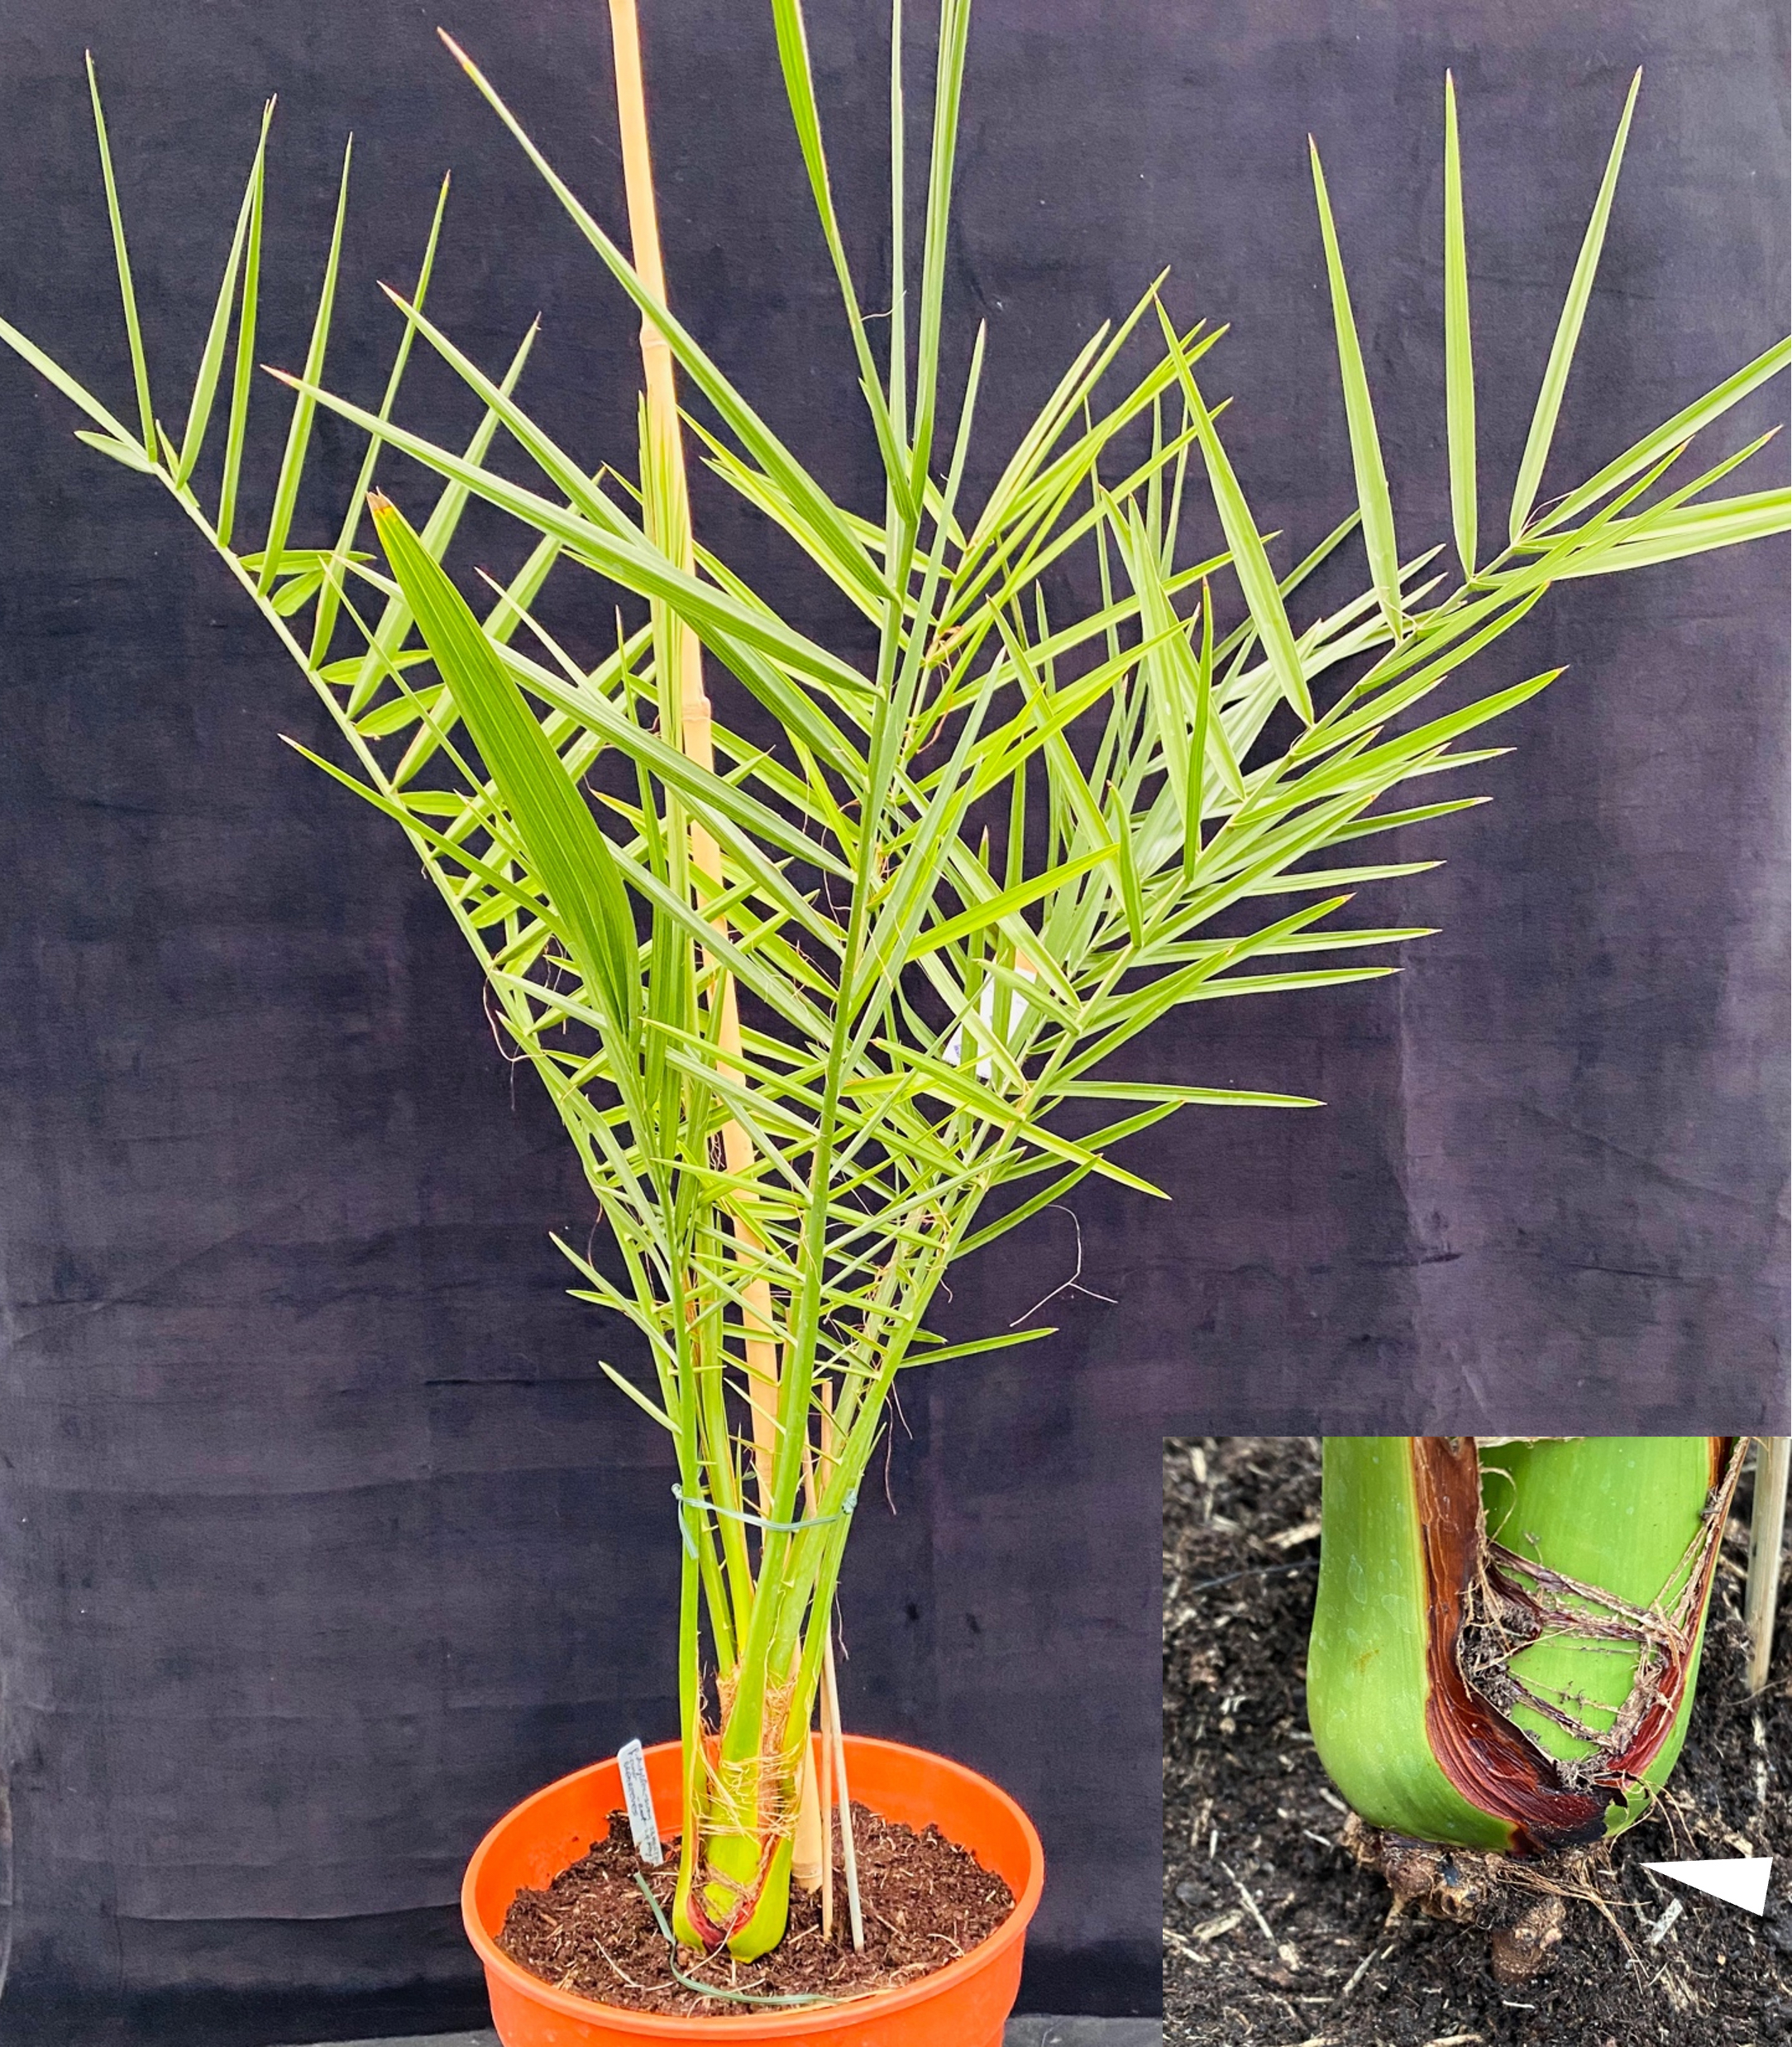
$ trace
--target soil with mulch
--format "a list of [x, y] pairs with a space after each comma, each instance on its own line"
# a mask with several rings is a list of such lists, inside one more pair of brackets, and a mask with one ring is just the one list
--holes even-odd
[[[645, 1867], [634, 1849], [625, 1813], [610, 1815], [609, 1835], [542, 1890], [521, 1889], [508, 1911], [499, 1944], [521, 1965], [547, 1982], [603, 2003], [670, 2016], [760, 2016], [775, 2006], [739, 2000], [739, 1992], [754, 1997], [849, 1998], [901, 1985], [942, 1968], [993, 1933], [1014, 1908], [1014, 1897], [1006, 1882], [931, 1825], [920, 1834], [854, 1803], [852, 1810], [864, 1937], [862, 1952], [851, 1947], [841, 1844], [835, 1839], [834, 1935], [822, 1935], [820, 1896], [792, 1886], [788, 1930], [778, 1948], [751, 1965], [671, 1949], [636, 1879], [645, 1877], [669, 1925], [677, 1863], [676, 1836], [657, 1869]], [[738, 1995], [707, 1997], [681, 1985], [670, 1973], [674, 1964], [683, 1975]]]
[[1316, 1589], [1321, 1480], [1316, 1439], [1229, 1438], [1167, 1442], [1164, 1456], [1164, 1976], [1167, 2047], [1764, 2047], [1792, 2040], [1792, 1859], [1777, 1863], [1765, 1920], [1645, 1872], [1645, 1861], [1792, 1853], [1792, 1634], [1784, 1584], [1772, 1681], [1762, 1697], [1745, 1697], [1746, 1643], [1740, 1620], [1751, 1484], [1745, 1477], [1726, 1536], [1694, 1717], [1680, 1762], [1654, 1814], [1603, 1851], [1582, 1887], [1598, 1899], [1568, 1898], [1562, 1938], [1546, 1972], [1520, 1985], [1495, 1980], [1487, 1930], [1391, 1908], [1388, 1883], [1357, 1863], [1343, 1843], [1347, 1814], [1318, 1763], [1305, 1721], [1305, 1653]]

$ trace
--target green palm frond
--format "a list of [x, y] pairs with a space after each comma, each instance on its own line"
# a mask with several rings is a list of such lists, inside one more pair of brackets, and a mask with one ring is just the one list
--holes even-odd
[[[791, 624], [734, 564], [699, 546], [683, 567], [653, 537], [664, 480], [585, 468], [519, 396], [533, 329], [505, 368], [482, 368], [423, 309], [442, 220], [439, 204], [380, 404], [370, 411], [331, 390], [324, 374], [347, 197], [347, 165], [261, 547], [236, 552], [264, 222], [265, 121], [177, 447], [155, 429], [110, 155], [98, 127], [143, 440], [5, 321], [0, 336], [88, 416], [82, 438], [162, 483], [230, 567], [328, 710], [342, 746], [328, 772], [399, 824], [478, 960], [503, 1029], [553, 1100], [615, 1243], [615, 1270], [572, 1255], [581, 1288], [641, 1332], [657, 1384], [626, 1389], [677, 1447], [687, 1559], [737, 1696], [789, 1672], [798, 1701], [812, 1697], [841, 1543], [896, 1375], [907, 1366], [1049, 1334], [1042, 1328], [941, 1347], [924, 1319], [949, 1264], [1023, 1223], [1092, 1174], [1148, 1188], [1116, 1155], [1127, 1139], [1189, 1104], [1305, 1107], [1302, 1097], [1128, 1081], [1114, 1069], [1130, 1043], [1177, 1005], [1345, 984], [1395, 969], [1309, 957], [1399, 945], [1425, 931], [1336, 922], [1358, 888], [1431, 863], [1355, 858], [1353, 845], [1479, 801], [1388, 801], [1408, 784], [1490, 757], [1462, 744], [1554, 678], [1499, 683], [1439, 714], [1420, 707], [1527, 614], [1550, 582], [1660, 562], [1786, 528], [1785, 491], [1694, 501], [1729, 465], [1649, 505], [1641, 498], [1690, 440], [1787, 361], [1781, 343], [1536, 516], [1532, 509], [1611, 205], [1627, 112], [1544, 380], [1503, 552], [1476, 562], [1473, 404], [1455, 106], [1449, 103], [1446, 251], [1452, 506], [1463, 582], [1398, 556], [1389, 490], [1322, 173], [1312, 159], [1360, 503], [1292, 574], [1280, 577], [1201, 378], [1223, 332], [1178, 325], [1154, 282], [1122, 320], [1091, 337], [975, 504], [966, 486], [984, 338], [955, 360], [944, 313], [945, 256], [968, 6], [944, 7], [918, 286], [896, 275], [881, 367], [836, 216], [800, 7], [772, 0], [784, 79], [882, 463], [880, 504], [838, 502], [641, 277], [463, 51], [453, 53], [714, 417], [691, 425], [715, 471], [872, 622], [876, 653], [859, 667]], [[709, 766], [682, 753], [667, 720], [664, 632], [637, 622], [589, 669], [566, 653], [539, 613], [550, 580], [557, 604], [688, 628], [722, 683]], [[332, 537], [294, 533], [319, 410], [366, 437], [362, 474]], [[421, 347], [474, 393], [482, 423], [458, 449], [399, 423], [406, 364]], [[743, 1426], [749, 1301], [767, 1302], [777, 1361], [771, 1468], [757, 1485]], [[446, 566], [475, 499], [518, 529], [527, 559], [506, 586], [467, 584]], [[1304, 579], [1361, 526], [1369, 574], [1360, 594], [1297, 627]], [[239, 335], [221, 476], [208, 510], [201, 459], [233, 318]], [[1204, 474], [1226, 552], [1186, 561], [1183, 508]], [[380, 564], [353, 546], [374, 481]], [[500, 433], [534, 471], [520, 482], [490, 461]], [[1064, 567], [1101, 595], [1067, 610]], [[738, 1047], [720, 1029], [730, 986], [742, 1017]], [[804, 1505], [824, 1406], [832, 1435]], [[891, 225], [900, 265], [904, 213], [898, 163]], [[690, 857], [694, 830], [717, 849], [709, 868]]]

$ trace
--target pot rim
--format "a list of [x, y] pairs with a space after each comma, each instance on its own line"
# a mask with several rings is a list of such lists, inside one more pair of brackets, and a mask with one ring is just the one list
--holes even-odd
[[[911, 1982], [824, 2005], [739, 2017], [662, 2015], [613, 2006], [557, 1988], [524, 1968], [500, 1948], [481, 1925], [473, 1903], [477, 1880], [495, 1841], [533, 1806], [573, 1781], [614, 1765], [613, 1758], [601, 1759], [540, 1788], [500, 1817], [481, 1839], [468, 1864], [460, 1892], [463, 1928], [485, 1969], [499, 1976], [513, 1991], [566, 2017], [592, 2024], [594, 2013], [614, 2030], [662, 2040], [691, 2040], [693, 2028], [715, 2029], [715, 2039], [784, 2040], [836, 2027], [842, 2012], [885, 2013], [929, 2002], [973, 1976], [1023, 1939], [1042, 1894], [1044, 1869], [1043, 1844], [1025, 1810], [999, 1786], [950, 1758], [879, 1738], [848, 1734], [848, 1752], [873, 1750], [920, 1758], [968, 1780], [996, 1799], [1020, 1826], [1028, 1853], [1027, 1880], [1009, 1915], [987, 1938], [948, 1964]], [[646, 1753], [678, 1748], [677, 1743], [665, 1743]]]

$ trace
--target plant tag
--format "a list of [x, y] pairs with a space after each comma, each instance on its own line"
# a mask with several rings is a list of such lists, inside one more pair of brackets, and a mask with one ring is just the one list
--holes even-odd
[[628, 1742], [619, 1753], [618, 1760], [633, 1844], [641, 1859], [650, 1865], [659, 1865], [664, 1859], [664, 1850], [659, 1836], [642, 1743], [638, 1739]]

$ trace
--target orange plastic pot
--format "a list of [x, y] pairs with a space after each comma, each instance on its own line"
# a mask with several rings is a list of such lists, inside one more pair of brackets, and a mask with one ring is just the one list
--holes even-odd
[[[494, 2021], [504, 2047], [639, 2047], [639, 2042], [802, 2042], [802, 2047], [998, 2047], [1018, 1989], [1025, 1931], [1042, 1892], [1044, 1857], [1037, 1833], [1020, 1806], [987, 1780], [948, 1759], [886, 1741], [846, 1737], [852, 1796], [882, 1815], [920, 1830], [930, 1823], [1003, 1877], [1017, 1900], [1014, 1911], [989, 1939], [929, 1977], [844, 2004], [735, 2017], [669, 2017], [601, 2005], [552, 1987], [523, 1969], [498, 1947], [495, 1937], [518, 1887], [543, 1887], [607, 1832], [608, 1815], [624, 1804], [615, 1760], [595, 1764], [542, 1789], [501, 1819], [477, 1848], [462, 1882], [461, 1906], [466, 1932], [483, 1964]], [[682, 1812], [679, 1746], [670, 1743], [646, 1751], [647, 1770], [662, 1831], [678, 1831]]]

